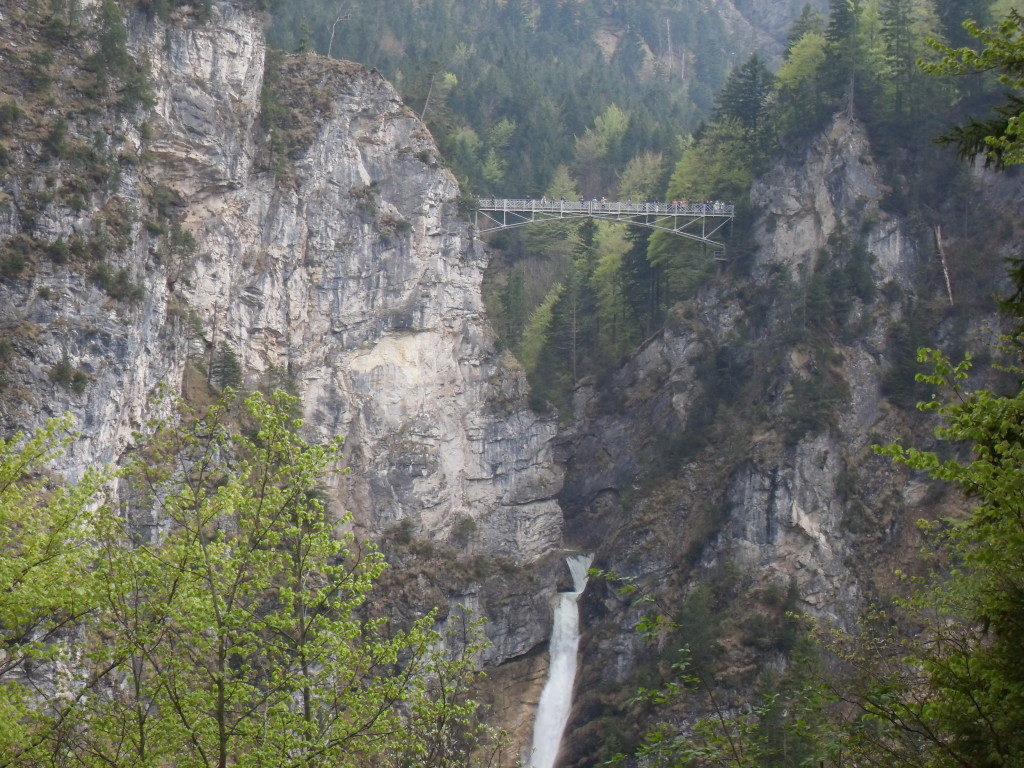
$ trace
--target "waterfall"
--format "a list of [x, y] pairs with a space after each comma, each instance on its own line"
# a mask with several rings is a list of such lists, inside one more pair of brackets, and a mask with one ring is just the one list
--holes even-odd
[[535, 718], [532, 749], [529, 764], [530, 768], [553, 768], [557, 758], [563, 734], [571, 708], [573, 688], [577, 665], [577, 654], [579, 639], [579, 614], [577, 601], [587, 585], [587, 572], [593, 559], [593, 554], [567, 557], [566, 561], [573, 579], [574, 591], [557, 593], [554, 608], [553, 626], [549, 648], [549, 668], [548, 677], [542, 692]]

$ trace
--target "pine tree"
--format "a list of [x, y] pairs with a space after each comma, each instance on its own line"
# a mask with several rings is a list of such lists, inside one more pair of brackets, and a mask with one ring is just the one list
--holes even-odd
[[956, 146], [963, 157], [984, 156], [986, 164], [997, 168], [1024, 163], [1024, 15], [1013, 9], [995, 28], [986, 29], [973, 22], [967, 25], [967, 32], [984, 46], [979, 50], [967, 47], [957, 49], [937, 43], [933, 46], [944, 54], [941, 61], [923, 66], [925, 71], [934, 74], [952, 75], [975, 74], [992, 71], [997, 72], [1001, 83], [1011, 89], [1004, 102], [993, 108], [994, 116], [987, 120], [972, 119], [942, 138]]
[[970, 44], [973, 38], [963, 25], [965, 20], [970, 19], [983, 27], [991, 24], [991, 3], [986, 0], [943, 0], [937, 6], [937, 12], [942, 24], [942, 35], [954, 46], [958, 47]]
[[857, 24], [858, 0], [830, 0], [830, 15], [825, 37], [827, 42], [825, 67], [826, 83], [836, 102], [845, 98], [848, 104], [848, 109], [852, 109], [855, 97], [857, 61], [858, 57], [857, 32]]
[[631, 324], [638, 328], [641, 339], [649, 336], [663, 323], [663, 297], [665, 293], [665, 273], [662, 267], [649, 261], [650, 241], [649, 232], [633, 226], [629, 232], [630, 247], [622, 258], [622, 263], [619, 273], [621, 277], [623, 298], [627, 307]]
[[823, 34], [826, 26], [826, 21], [824, 16], [809, 4], [805, 4], [800, 15], [792, 24], [787, 34], [786, 49], [788, 53], [797, 42], [805, 35], [809, 33]]
[[774, 76], [761, 59], [759, 55], [755, 53], [743, 64], [733, 70], [715, 100], [715, 120], [732, 119], [754, 132], [760, 128], [768, 99], [774, 84]]
[[210, 365], [209, 378], [210, 382], [221, 389], [232, 388], [236, 389], [242, 384], [243, 372], [242, 367], [234, 350], [226, 344], [219, 343]]
[[501, 294], [502, 311], [501, 318], [504, 326], [502, 334], [507, 343], [520, 338], [524, 328], [529, 318], [526, 300], [526, 291], [524, 270], [521, 266], [517, 266], [509, 273], [507, 282]]
[[773, 115], [781, 143], [819, 130], [831, 106], [823, 88], [824, 70], [827, 46], [825, 38], [820, 33], [810, 32], [801, 37], [790, 50], [776, 77], [776, 96], [773, 108]]
[[910, 87], [909, 81], [914, 71], [914, 41], [912, 36], [913, 6], [917, 0], [883, 0], [880, 17], [887, 46], [889, 63], [893, 73], [892, 78], [894, 85], [894, 107], [898, 115], [904, 115], [907, 92]]
[[898, 118], [919, 114], [925, 100], [923, 90], [929, 87], [932, 82], [922, 77], [917, 65], [918, 60], [925, 51], [924, 39], [928, 36], [938, 34], [938, 21], [930, 0], [883, 0], [879, 15], [882, 27], [882, 35], [886, 45], [887, 59], [893, 94], [893, 107]]

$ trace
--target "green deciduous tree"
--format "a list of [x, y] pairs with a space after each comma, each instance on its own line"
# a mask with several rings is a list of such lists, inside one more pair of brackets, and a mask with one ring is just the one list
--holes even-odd
[[627, 164], [619, 176], [618, 193], [618, 200], [642, 201], [655, 199], [662, 184], [662, 179], [665, 165], [663, 156], [659, 153], [646, 152], [633, 157]]
[[[685, 146], [676, 165], [667, 192], [669, 200], [738, 200], [746, 195], [753, 178], [758, 157], [752, 146], [750, 132], [736, 119], [723, 119], [709, 126], [700, 139]], [[648, 258], [649, 264], [663, 268], [671, 295], [678, 297], [686, 294], [696, 286], [711, 266], [710, 256], [698, 244], [661, 232], [654, 232], [649, 239]]]
[[893, 680], [884, 677], [868, 687], [861, 700], [866, 712], [896, 731], [903, 742], [927, 754], [925, 765], [989, 767], [1024, 764], [1024, 671], [1019, 662], [1024, 630], [1024, 388], [1009, 396], [965, 387], [970, 361], [955, 365], [936, 350], [921, 349], [918, 361], [932, 363], [934, 372], [918, 378], [944, 393], [918, 406], [939, 415], [944, 422], [936, 431], [941, 439], [970, 445], [970, 458], [945, 460], [934, 452], [892, 445], [882, 451], [895, 460], [957, 486], [974, 504], [968, 514], [929, 524], [936, 546], [950, 557], [954, 567], [947, 573], [938, 572], [922, 583], [904, 606], [925, 626], [923, 641], [909, 644], [907, 679], [918, 679], [918, 689], [892, 690]]
[[[43, 649], [75, 649], [74, 668], [51, 701], [25, 696], [3, 700], [11, 723], [36, 731], [28, 749], [6, 765], [150, 768], [226, 768], [230, 766], [422, 766], [467, 765], [483, 731], [465, 692], [476, 676], [470, 657], [479, 649], [471, 631], [450, 653], [430, 614], [402, 628], [377, 613], [367, 599], [385, 564], [376, 549], [337, 529], [345, 520], [331, 519], [319, 487], [324, 474], [339, 465], [341, 441], [311, 446], [298, 435], [303, 423], [291, 416], [295, 398], [279, 393], [248, 396], [240, 408], [225, 400], [200, 416], [178, 403], [174, 422], [154, 421], [120, 478], [122, 510], [87, 533], [98, 544], [64, 564], [53, 555], [55, 574], [41, 573], [63, 602], [84, 594], [90, 611], [40, 603], [35, 613], [75, 615], [74, 646], [41, 641]], [[79, 519], [95, 481], [69, 489]], [[69, 545], [77, 535], [69, 525], [56, 528]], [[4, 692], [25, 690], [19, 682], [4, 680]], [[242, 433], [228, 425], [241, 421]]]
[[749, 136], [743, 124], [736, 120], [724, 119], [709, 126], [697, 141], [685, 146], [675, 167], [667, 191], [668, 199], [705, 200], [738, 200], [748, 191], [758, 159], [750, 152]]
[[[523, 243], [527, 250], [534, 254], [543, 255], [555, 262], [566, 266], [573, 253], [579, 226], [577, 222], [567, 221], [547, 224], [540, 226], [526, 227], [523, 233]], [[552, 181], [546, 192], [546, 196], [552, 200], [577, 200], [579, 196], [577, 184], [568, 168], [563, 165], [555, 169]]]
[[787, 52], [805, 35], [809, 33], [823, 34], [826, 26], [826, 18], [809, 4], [805, 4], [799, 17], [793, 22], [787, 34]]
[[826, 41], [823, 35], [815, 32], [809, 32], [798, 39], [791, 48], [777, 74], [774, 114], [781, 137], [792, 137], [804, 135], [820, 127], [831, 106], [823, 93], [823, 75], [826, 56]]
[[611, 104], [595, 118], [593, 127], [587, 129], [576, 141], [574, 166], [578, 176], [581, 180], [584, 193], [592, 196], [607, 188], [614, 173], [624, 160], [623, 153], [623, 141], [626, 136], [630, 121], [629, 115], [615, 104]]

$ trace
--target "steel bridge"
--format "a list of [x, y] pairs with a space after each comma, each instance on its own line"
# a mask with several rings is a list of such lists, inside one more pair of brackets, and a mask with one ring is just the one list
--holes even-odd
[[588, 218], [620, 222], [666, 232], [703, 243], [723, 251], [724, 244], [713, 238], [735, 217], [735, 205], [723, 202], [630, 202], [598, 200], [563, 200], [542, 198], [538, 199], [478, 199], [473, 223], [480, 234], [537, 223]]

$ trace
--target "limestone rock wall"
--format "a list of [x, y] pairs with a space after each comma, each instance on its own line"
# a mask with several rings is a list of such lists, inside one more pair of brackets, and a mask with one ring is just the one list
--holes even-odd
[[[831, 362], [835, 375], [851, 388], [834, 429], [811, 433], [791, 445], [780, 445], [779, 434], [770, 424], [784, 407], [792, 379], [816, 365], [802, 344], [778, 343], [785, 348], [784, 368], [762, 381], [772, 415], [764, 432], [736, 436], [741, 457], [730, 456], [733, 473], [720, 487], [727, 516], [704, 560], [710, 563], [716, 551], [753, 566], [796, 575], [806, 599], [821, 592], [820, 608], [830, 612], [857, 592], [848, 574], [836, 480], [854, 454], [862, 457], [885, 410], [879, 382], [885, 363], [887, 328], [903, 310], [896, 304], [854, 309], [865, 317], [865, 330], [841, 348], [841, 358]], [[683, 432], [707, 383], [702, 363], [719, 349], [733, 347], [738, 329], [750, 320], [746, 287], [731, 281], [713, 281], [623, 368], [615, 382], [620, 410], [610, 411], [596, 395], [584, 388], [576, 398], [582, 416], [571, 439], [576, 446], [564, 495], [573, 511], [603, 520], [598, 538], [586, 524], [570, 521], [568, 531], [592, 546], [608, 546], [617, 561], [624, 555], [609, 539], [623, 522], [620, 496], [640, 476], [658, 435], [667, 426]], [[878, 209], [883, 187], [859, 125], [840, 117], [800, 157], [769, 172], [756, 183], [751, 198], [762, 212], [754, 229], [758, 245], [748, 281], [764, 284], [774, 275], [786, 273], [790, 295], [802, 290], [818, 257], [839, 228], [856, 229], [868, 218], [871, 222], [866, 241], [873, 258], [872, 281], [879, 285], [892, 281], [912, 289], [912, 273], [918, 254], [899, 221]], [[673, 488], [670, 515], [685, 529], [690, 496], [709, 480], [697, 466], [690, 486]], [[652, 542], [653, 549], [668, 554], [678, 539]], [[759, 360], [745, 357], [735, 364], [752, 372]], [[625, 537], [626, 550], [639, 546], [636, 539]], [[660, 559], [643, 560], [656, 571]], [[607, 505], [615, 513], [601, 514]]]
[[[890, 393], [895, 343], [925, 301], [931, 325], [915, 329], [913, 344], [942, 344], [975, 335], [987, 319], [949, 306], [942, 282], [921, 278], [938, 270], [931, 232], [901, 219], [884, 208], [888, 188], [861, 124], [839, 114], [824, 132], [757, 179], [750, 196], [758, 217], [752, 227], [753, 249], [744, 265], [724, 264], [693, 297], [672, 310], [664, 327], [613, 376], [610, 385], [583, 384], [576, 393], [574, 425], [562, 436], [568, 460], [563, 502], [567, 542], [598, 553], [595, 566], [632, 578], [639, 591], [657, 598], [654, 604], [637, 604], [598, 581], [584, 598], [583, 668], [569, 764], [588, 765], [610, 729], [630, 736], [629, 698], [636, 689], [638, 670], [669, 663], [672, 648], [646, 645], [632, 626], [650, 607], [677, 619], [694, 594], [713, 595], [704, 626], [683, 624], [667, 643], [712, 642], [719, 648], [722, 706], [744, 707], [761, 672], [785, 668], [785, 640], [779, 633], [789, 609], [848, 626], [860, 609], [894, 587], [893, 570], [910, 562], [918, 542], [915, 521], [952, 503], [940, 491], [872, 453], [871, 444], [898, 439], [928, 440], [930, 429], [905, 402], [898, 407]], [[858, 293], [835, 275], [849, 275], [859, 263]], [[993, 262], [992, 289], [999, 278]]]
[[[543, 683], [537, 652], [545, 644], [555, 580], [546, 563], [562, 543], [562, 513], [557, 501], [564, 470], [553, 454], [556, 424], [528, 408], [525, 379], [516, 361], [497, 352], [479, 291], [487, 256], [458, 213], [458, 183], [441, 167], [431, 135], [378, 73], [355, 64], [309, 57], [286, 60], [277, 98], [291, 100], [290, 120], [306, 120], [308, 136], [274, 157], [263, 120], [266, 52], [262, 17], [239, 2], [214, 2], [208, 20], [180, 8], [169, 23], [135, 10], [127, 13], [128, 48], [148, 65], [153, 104], [132, 110], [75, 108], [86, 99], [62, 80], [16, 125], [25, 132], [12, 147], [16, 169], [0, 180], [0, 245], [25, 244], [28, 263], [0, 280], [0, 327], [9, 341], [0, 406], [0, 429], [10, 432], [68, 410], [81, 430], [61, 468], [72, 477], [88, 465], [116, 463], [151, 412], [150, 397], [162, 386], [200, 401], [213, 395], [208, 373], [229, 357], [239, 364], [242, 387], [285, 385], [299, 394], [310, 439], [345, 437], [350, 474], [332, 479], [336, 508], [353, 511], [357, 528], [386, 545], [399, 535], [437, 553], [439, 566], [458, 573], [451, 585], [440, 583], [440, 571], [424, 574], [408, 587], [410, 604], [464, 602], [489, 618], [488, 666], [521, 657], [535, 660], [502, 673], [526, 698], [503, 703], [513, 719], [528, 720], [531, 691]], [[64, 191], [79, 189], [75, 161], [46, 148], [44, 132], [60, 118], [67, 123], [68, 147], [83, 154], [91, 142], [118, 170], [69, 204]], [[0, 38], [40, 41], [20, 5], [0, 20]], [[81, 48], [58, 60], [62, 70], [78, 76], [77, 59], [95, 49], [84, 35]], [[494, 578], [501, 568], [517, 577]]]

